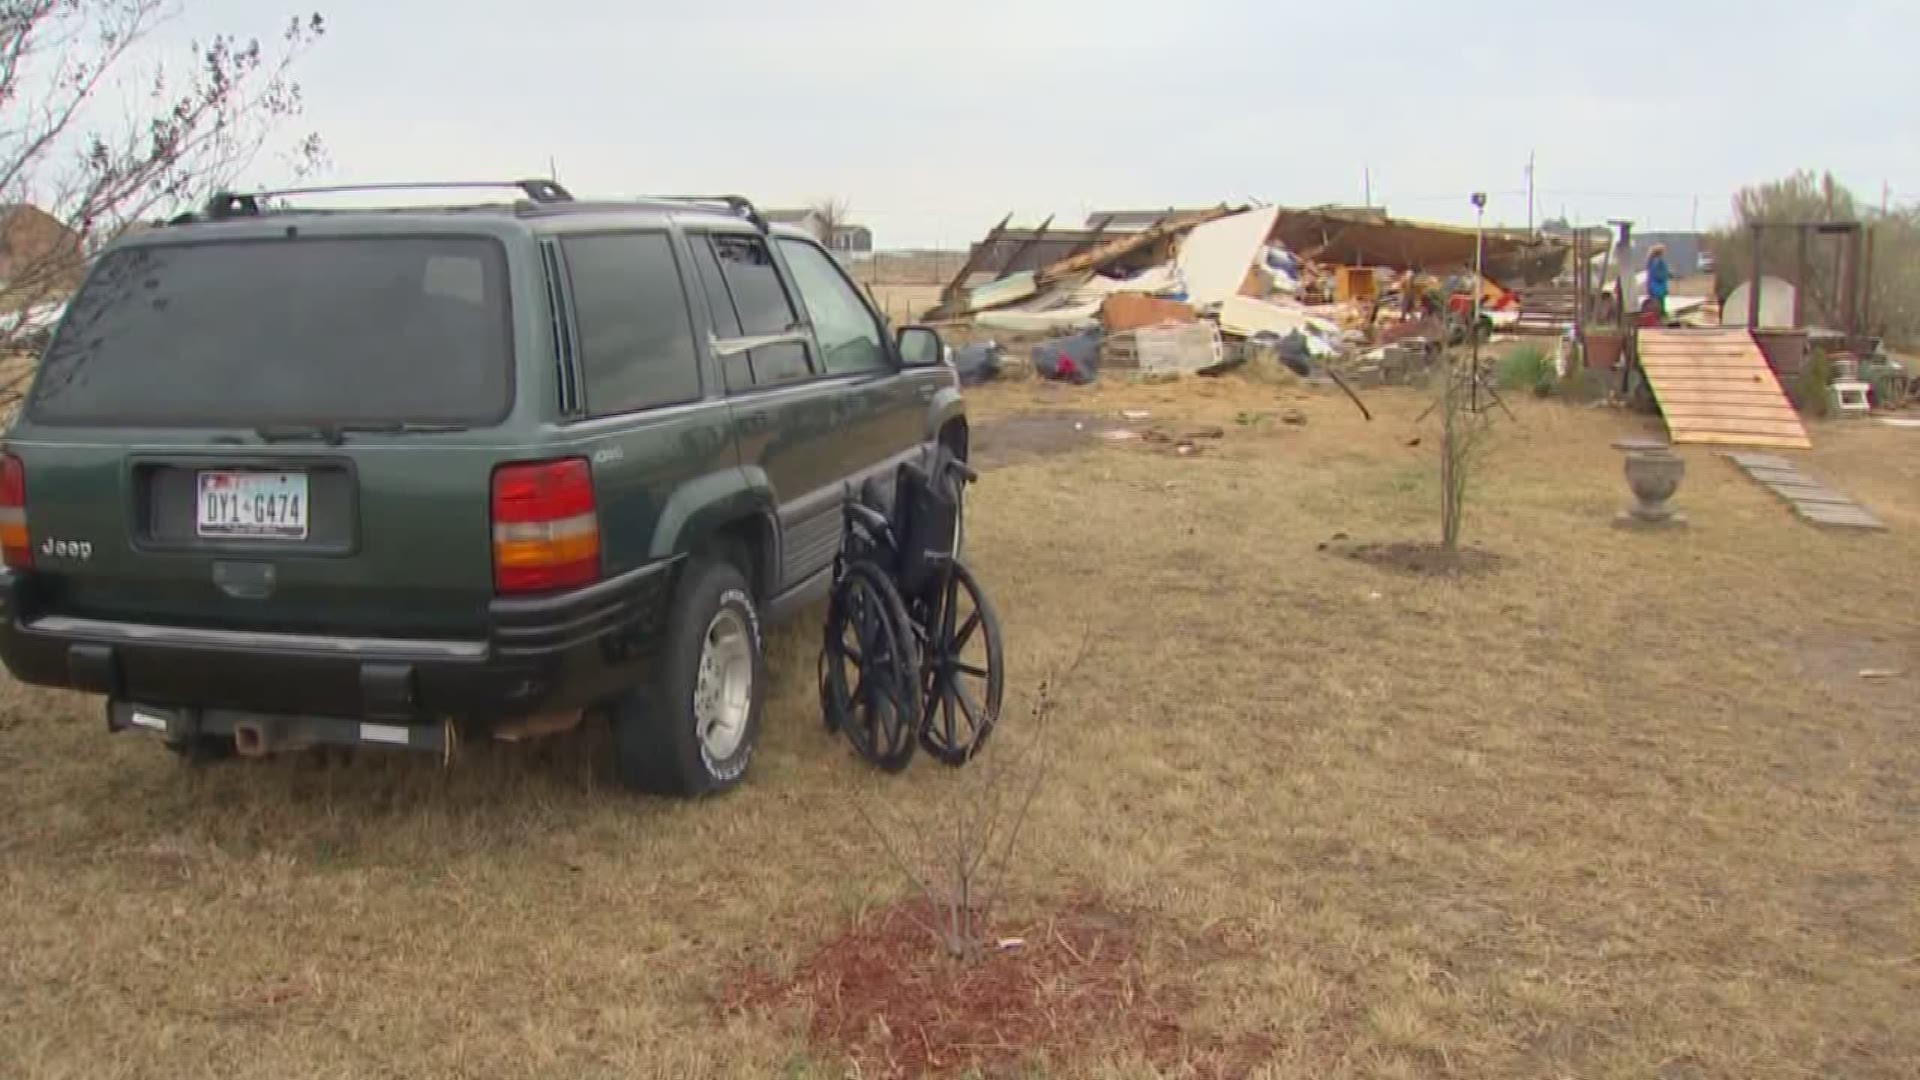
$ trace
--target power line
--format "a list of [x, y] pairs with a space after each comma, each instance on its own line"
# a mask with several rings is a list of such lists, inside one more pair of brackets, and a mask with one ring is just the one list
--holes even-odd
[[1692, 200], [1704, 198], [1730, 198], [1732, 193], [1606, 191], [1566, 189], [1542, 189], [1542, 193], [1568, 197], [1592, 198], [1645, 199], [1661, 199]]

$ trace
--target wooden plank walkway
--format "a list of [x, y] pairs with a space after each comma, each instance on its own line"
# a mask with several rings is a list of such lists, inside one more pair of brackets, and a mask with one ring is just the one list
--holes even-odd
[[1744, 445], [1796, 449], [1812, 447], [1805, 429], [1752, 336], [1745, 329], [1642, 329], [1638, 335], [1640, 365], [1663, 412], [1673, 442]]
[[1788, 502], [1800, 518], [1817, 524], [1845, 528], [1884, 530], [1888, 527], [1878, 518], [1842, 493], [1826, 487], [1803, 472], [1792, 461], [1773, 455], [1724, 451], [1725, 456], [1758, 482]]

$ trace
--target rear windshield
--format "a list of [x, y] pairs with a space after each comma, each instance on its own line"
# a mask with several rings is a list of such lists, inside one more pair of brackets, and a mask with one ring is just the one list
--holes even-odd
[[469, 424], [504, 417], [511, 395], [510, 330], [504, 250], [496, 240], [454, 237], [298, 238], [133, 247], [107, 253], [74, 302], [45, 357], [30, 407], [32, 417], [50, 422], [169, 426], [365, 423]]

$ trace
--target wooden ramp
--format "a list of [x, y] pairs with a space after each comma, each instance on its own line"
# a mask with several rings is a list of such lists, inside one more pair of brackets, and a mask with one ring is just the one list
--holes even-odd
[[1745, 329], [1641, 329], [1638, 334], [1639, 360], [1675, 443], [1707, 443], [1801, 449], [1812, 447], [1805, 429], [1756, 342]]

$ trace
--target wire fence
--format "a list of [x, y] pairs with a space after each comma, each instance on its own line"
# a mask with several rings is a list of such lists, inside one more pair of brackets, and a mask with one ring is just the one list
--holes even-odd
[[846, 259], [849, 269], [887, 319], [896, 326], [915, 322], [939, 302], [943, 289], [963, 267], [967, 256], [964, 250], [901, 251], [876, 252]]
[[900, 286], [942, 286], [948, 283], [965, 263], [966, 250], [901, 252], [891, 251], [876, 252], [852, 259], [850, 268], [857, 279], [864, 283]]

